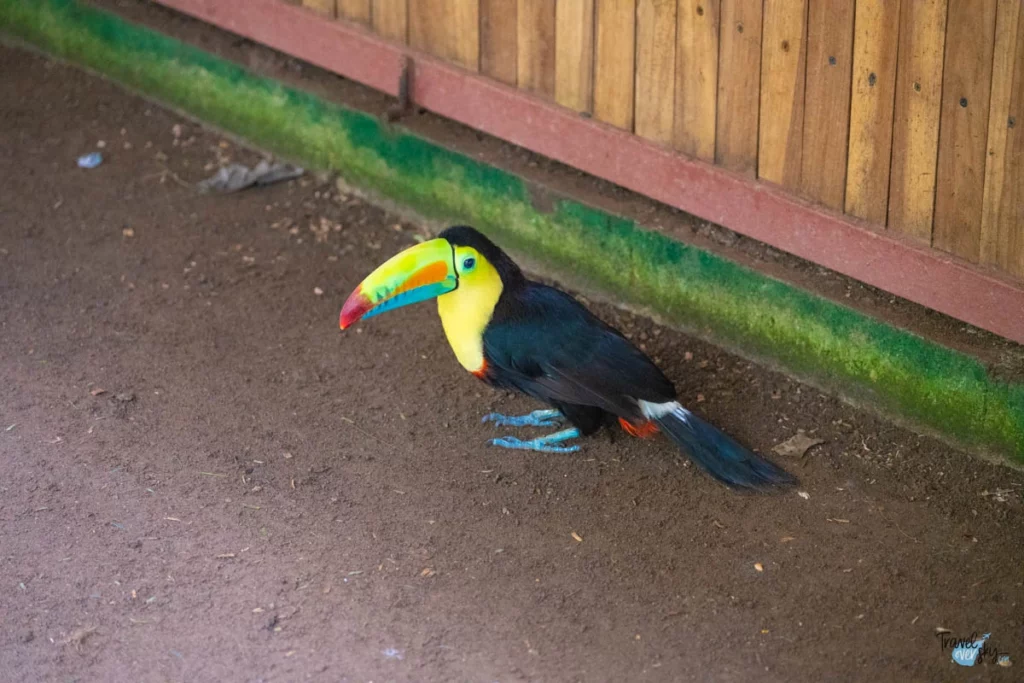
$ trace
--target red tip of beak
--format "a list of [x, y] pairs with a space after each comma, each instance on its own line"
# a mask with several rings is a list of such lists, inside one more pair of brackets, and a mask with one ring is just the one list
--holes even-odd
[[346, 301], [341, 312], [339, 322], [340, 329], [344, 330], [356, 322], [372, 308], [372, 304], [369, 299], [365, 296], [357, 289]]

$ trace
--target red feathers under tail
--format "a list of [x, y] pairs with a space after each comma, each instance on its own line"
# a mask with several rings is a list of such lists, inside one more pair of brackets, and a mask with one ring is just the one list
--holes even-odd
[[638, 424], [632, 423], [624, 418], [619, 417], [618, 420], [623, 430], [634, 437], [641, 438], [651, 438], [660, 431], [656, 423], [649, 421], [645, 421]]

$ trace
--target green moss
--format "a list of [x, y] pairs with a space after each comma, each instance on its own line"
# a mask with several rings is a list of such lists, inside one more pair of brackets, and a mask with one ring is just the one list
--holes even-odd
[[1002, 452], [1024, 462], [1024, 386], [994, 380], [979, 361], [655, 232], [642, 229], [633, 222], [572, 201], [559, 201], [550, 213], [535, 208], [523, 179], [453, 152], [361, 113], [327, 103], [309, 94], [254, 75], [236, 65], [74, 0], [0, 0], [0, 28], [60, 57], [88, 67], [245, 138], [266, 149], [316, 167], [338, 170], [348, 179], [433, 217], [475, 224], [501, 242], [579, 284], [597, 288], [629, 304], [641, 306], [674, 323], [706, 333], [746, 352], [768, 358], [790, 371], [833, 386], [849, 395], [971, 444]]

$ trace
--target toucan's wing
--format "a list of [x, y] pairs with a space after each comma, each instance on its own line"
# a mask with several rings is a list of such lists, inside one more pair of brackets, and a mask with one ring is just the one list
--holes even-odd
[[676, 392], [670, 381], [642, 352], [615, 330], [601, 321], [569, 295], [544, 285], [530, 283], [496, 308], [495, 315], [484, 334], [484, 350], [489, 370], [500, 383], [544, 400], [599, 407], [611, 413], [626, 417], [636, 415], [636, 398], [658, 403], [674, 400]]
[[[493, 371], [499, 383], [554, 404], [596, 407], [632, 422], [645, 419], [637, 404], [637, 399], [662, 404], [676, 401], [674, 388], [655, 365], [638, 349], [613, 329], [603, 323], [570, 297], [556, 290], [531, 283], [525, 292], [518, 292], [514, 304], [508, 304], [493, 317], [484, 334], [484, 351], [489, 375]], [[656, 426], [711, 475], [730, 486], [760, 489], [795, 484], [796, 479], [675, 402], [667, 412], [651, 417]]]

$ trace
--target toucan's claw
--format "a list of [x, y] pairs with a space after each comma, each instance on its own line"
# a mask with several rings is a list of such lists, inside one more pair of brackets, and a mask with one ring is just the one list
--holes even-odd
[[567, 453], [580, 451], [579, 445], [565, 446], [553, 445], [567, 440], [579, 437], [581, 432], [576, 428], [570, 428], [547, 436], [529, 440], [523, 440], [513, 437], [504, 437], [490, 440], [488, 444], [505, 448], [554, 453]]
[[520, 416], [507, 416], [500, 413], [491, 413], [482, 417], [482, 422], [493, 422], [496, 426], [529, 427], [556, 427], [564, 423], [564, 417], [558, 410], [550, 409], [544, 410], [536, 410], [526, 415]]
[[490, 440], [488, 444], [504, 448], [523, 450], [529, 450], [550, 453], [565, 453], [576, 452], [580, 450], [579, 445], [565, 446], [550, 445], [543, 443], [541, 439], [536, 439], [524, 441], [514, 437], [504, 437]]

